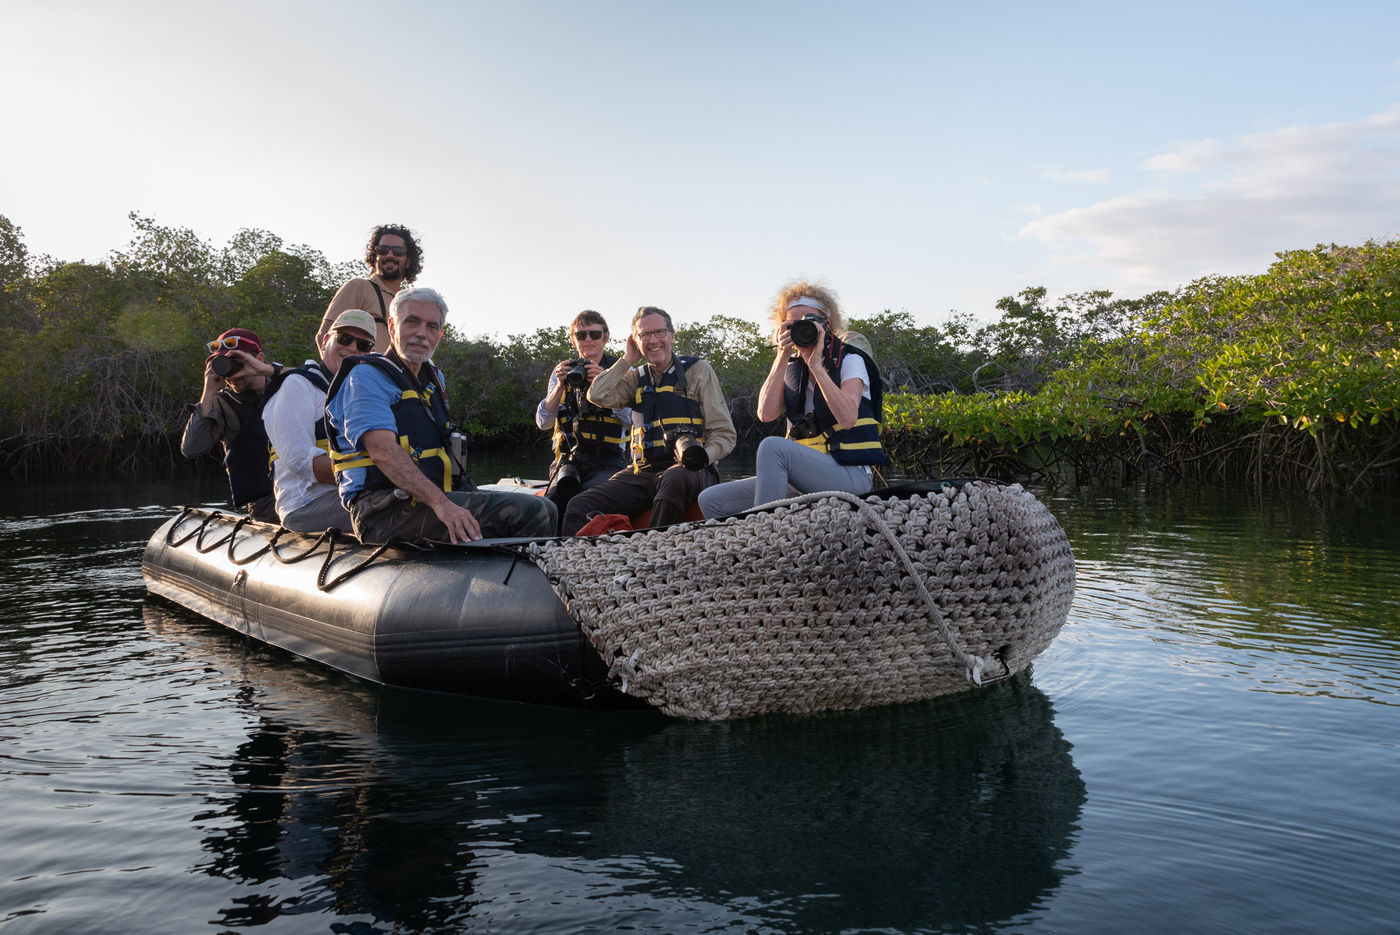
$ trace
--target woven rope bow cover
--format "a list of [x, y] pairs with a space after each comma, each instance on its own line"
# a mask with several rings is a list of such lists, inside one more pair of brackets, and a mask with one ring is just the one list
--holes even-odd
[[531, 548], [536, 561], [624, 690], [675, 716], [714, 720], [773, 712], [801, 713], [917, 700], [967, 689], [990, 678], [1020, 671], [1051, 642], [1067, 618], [1074, 589], [1074, 563], [1066, 536], [1046, 507], [1018, 485], [1003, 486], [977, 481], [900, 499], [862, 498], [840, 493], [806, 494], [759, 513], [635, 534], [556, 540]]

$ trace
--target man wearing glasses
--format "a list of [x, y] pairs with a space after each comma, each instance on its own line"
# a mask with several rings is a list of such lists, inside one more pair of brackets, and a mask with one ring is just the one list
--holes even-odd
[[440, 342], [447, 309], [441, 296], [433, 289], [417, 287], [398, 292], [389, 309], [390, 350], [385, 354], [356, 356], [344, 361], [329, 390], [326, 405], [332, 460], [342, 501], [349, 510], [355, 534], [365, 543], [426, 539], [464, 543], [482, 538], [553, 536], [558, 514], [551, 500], [527, 494], [479, 490], [468, 481], [457, 483], [451, 451], [452, 430], [442, 376], [430, 359]]
[[587, 389], [595, 378], [615, 363], [617, 358], [604, 352], [609, 336], [609, 329], [602, 315], [594, 310], [585, 310], [576, 316], [570, 328], [570, 341], [577, 357], [560, 362], [550, 374], [546, 394], [537, 407], [536, 422], [540, 429], [553, 431], [554, 462], [551, 467], [547, 497], [554, 501], [562, 516], [572, 495], [603, 482], [626, 465], [623, 444], [625, 437], [624, 425], [630, 425], [630, 409], [613, 410], [600, 407], [586, 401]]
[[332, 468], [325, 417], [325, 399], [330, 383], [346, 358], [373, 351], [376, 324], [369, 312], [359, 309], [342, 311], [318, 345], [320, 360], [307, 360], [298, 368], [286, 370], [273, 379], [264, 411], [263, 419], [271, 449], [271, 472], [277, 514], [283, 526], [292, 531], [314, 533], [333, 527], [348, 532], [352, 527], [350, 514], [340, 500]]
[[401, 288], [414, 282], [422, 269], [422, 252], [412, 232], [402, 225], [386, 224], [374, 228], [367, 246], [364, 261], [371, 271], [369, 278], [352, 278], [342, 285], [330, 302], [316, 335], [318, 348], [341, 312], [351, 309], [368, 310], [378, 325], [375, 335], [375, 350], [382, 353], [389, 348], [389, 340], [386, 321], [388, 305]]
[[623, 358], [595, 378], [587, 395], [588, 401], [605, 408], [631, 407], [631, 466], [613, 475], [608, 481], [578, 494], [570, 501], [562, 526], [563, 535], [574, 535], [593, 515], [616, 513], [631, 516], [652, 508], [650, 526], [659, 527], [682, 521], [701, 491], [719, 481], [714, 464], [733, 450], [737, 435], [716, 374], [707, 360], [673, 354], [674, 329], [668, 312], [648, 305], [634, 315]]
[[191, 410], [181, 440], [181, 454], [193, 461], [204, 457], [219, 443], [225, 450], [223, 461], [229, 479], [232, 502], [260, 521], [277, 523], [272, 487], [267, 468], [267, 438], [262, 419], [267, 376], [278, 369], [264, 361], [260, 339], [253, 331], [234, 328], [208, 343], [202, 396]]

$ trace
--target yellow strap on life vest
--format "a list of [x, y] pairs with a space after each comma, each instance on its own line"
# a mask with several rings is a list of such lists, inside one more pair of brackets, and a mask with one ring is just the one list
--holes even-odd
[[624, 440], [622, 436], [599, 435], [594, 433], [582, 431], [576, 431], [577, 438], [593, 441], [599, 441], [608, 444], [621, 445]]
[[[829, 451], [831, 447], [830, 437], [832, 433], [824, 433], [808, 438], [789, 438], [811, 448], [822, 451]], [[882, 447], [878, 439], [865, 442], [839, 442], [835, 445], [840, 449], [849, 451], [878, 449]], [[877, 426], [881, 424], [875, 418], [858, 418], [851, 428], [863, 426]]]
[[333, 450], [329, 452], [332, 462], [332, 470], [334, 474], [350, 469], [373, 466], [373, 461], [366, 451], [361, 450], [347, 453], [343, 453]]
[[[279, 457], [273, 445], [269, 441], [269, 456], [268, 465], [270, 470]], [[330, 454], [330, 444], [328, 439], [319, 439], [315, 441], [315, 446]]]
[[432, 458], [438, 458], [443, 463], [443, 472], [442, 489], [446, 492], [450, 492], [452, 488], [452, 465], [449, 453], [442, 447], [415, 450], [410, 444], [407, 436], [399, 436], [399, 444], [415, 462]]

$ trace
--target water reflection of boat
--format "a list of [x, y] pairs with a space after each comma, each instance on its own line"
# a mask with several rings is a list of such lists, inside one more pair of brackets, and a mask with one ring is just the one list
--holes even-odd
[[585, 714], [366, 688], [307, 668], [284, 666], [264, 651], [189, 622], [179, 611], [147, 605], [147, 629], [227, 677], [247, 718], [248, 741], [227, 758], [228, 789], [215, 785], [200, 823], [208, 873], [238, 886], [218, 916], [227, 925], [273, 924], [279, 916], [307, 915], [373, 921], [375, 931], [454, 931], [505, 927], [527, 903], [535, 930], [613, 930], [621, 919], [649, 919], [646, 930], [674, 930], [669, 922], [781, 932], [861, 930], [980, 930], [1041, 906], [1061, 882], [1086, 793], [1048, 699], [1023, 675], [979, 692], [908, 705], [796, 718], [779, 717], [707, 724], [666, 721], [639, 712], [602, 720]]
[[1027, 912], [1058, 886], [1086, 792], [1046, 696], [1021, 676], [986, 692], [939, 699], [912, 706], [825, 715], [802, 721], [741, 721], [657, 732], [622, 751], [626, 764], [607, 791], [606, 811], [593, 832], [601, 849], [622, 854], [655, 853], [673, 863], [660, 869], [666, 886], [709, 899], [756, 900], [779, 928], [794, 931], [968, 931]]
[[863, 499], [844, 494], [809, 495], [740, 517], [624, 535], [528, 542], [501, 540], [462, 547], [372, 549], [332, 537], [306, 537], [244, 520], [188, 509], [156, 531], [146, 549], [142, 568], [149, 589], [238, 631], [373, 681], [406, 687], [553, 704], [612, 706], [641, 699], [671, 715], [714, 720], [767, 712], [813, 712], [917, 700], [964, 690], [1021, 672], [1063, 626], [1073, 594], [1074, 570], [1067, 539], [1049, 511], [1021, 487], [969, 481], [912, 485]]

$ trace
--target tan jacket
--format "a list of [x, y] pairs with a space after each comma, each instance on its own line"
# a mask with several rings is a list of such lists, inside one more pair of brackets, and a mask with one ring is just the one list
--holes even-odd
[[[705, 425], [705, 450], [713, 464], [732, 452], [737, 442], [737, 434], [717, 376], [708, 361], [702, 358], [695, 361], [685, 373], [687, 398], [697, 400], [702, 408]], [[621, 357], [611, 368], [596, 376], [586, 396], [594, 404], [612, 409], [621, 409], [634, 405], [638, 381], [636, 369], [628, 366]], [[634, 408], [631, 414], [634, 422], [642, 419], [640, 411]], [[636, 366], [647, 366], [644, 359]]]
[[[386, 321], [388, 307], [398, 289], [391, 286], [374, 274], [367, 279], [359, 278], [350, 279], [340, 287], [330, 302], [316, 335], [316, 346], [320, 346], [321, 340], [341, 313], [349, 309], [361, 309], [371, 314], [378, 324], [374, 351], [382, 353], [389, 349], [389, 338]], [[375, 289], [374, 284], [378, 284], [383, 294], [383, 309]]]

